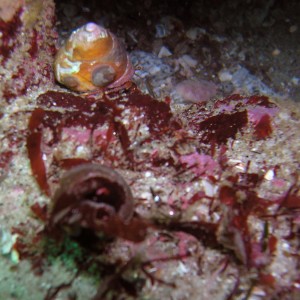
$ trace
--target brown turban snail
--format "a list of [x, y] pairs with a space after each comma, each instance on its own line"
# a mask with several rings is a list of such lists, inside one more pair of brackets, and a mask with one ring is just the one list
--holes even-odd
[[88, 23], [73, 32], [65, 44], [58, 52], [55, 59], [54, 66], [55, 76], [58, 82], [64, 85], [70, 89], [79, 92], [87, 92], [107, 88], [115, 88], [123, 86], [126, 82], [130, 81], [134, 73], [134, 70], [124, 46], [111, 32], [100, 26], [94, 23]]
[[70, 235], [80, 239], [88, 236], [94, 239], [98, 236], [102, 236], [103, 231], [111, 230], [106, 223], [113, 222], [114, 225], [117, 222], [123, 226], [129, 223], [133, 217], [134, 207], [133, 197], [130, 188], [120, 174], [108, 167], [101, 165], [89, 163], [85, 163], [71, 169], [65, 173], [53, 198], [52, 208], [49, 216], [48, 229], [51, 231], [61, 228]]

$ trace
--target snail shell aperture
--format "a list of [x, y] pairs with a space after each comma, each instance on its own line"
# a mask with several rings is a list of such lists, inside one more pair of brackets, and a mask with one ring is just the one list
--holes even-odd
[[79, 92], [85, 92], [94, 91], [98, 89], [111, 88], [116, 88], [123, 85], [133, 77], [134, 70], [124, 46], [120, 40], [108, 30], [94, 23], [88, 23], [73, 32], [65, 44], [58, 52], [55, 59], [54, 66], [55, 76], [58, 82], [64, 85], [70, 89]]

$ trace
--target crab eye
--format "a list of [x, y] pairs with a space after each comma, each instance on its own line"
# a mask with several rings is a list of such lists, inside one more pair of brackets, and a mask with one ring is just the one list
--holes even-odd
[[116, 73], [113, 67], [108, 65], [103, 65], [94, 69], [92, 73], [92, 82], [95, 86], [100, 87], [104, 87], [108, 85], [112, 82], [113, 82], [116, 76]]

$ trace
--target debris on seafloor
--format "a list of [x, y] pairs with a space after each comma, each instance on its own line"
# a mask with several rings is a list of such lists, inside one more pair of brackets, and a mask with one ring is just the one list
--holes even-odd
[[14, 250], [14, 244], [15, 246], [18, 238], [18, 234], [12, 234], [8, 231], [4, 229], [2, 229], [0, 233], [1, 238], [0, 240], [1, 250], [1, 254], [6, 256], [10, 256], [11, 261], [16, 264], [19, 262], [19, 255], [15, 248]]
[[250, 73], [247, 69], [240, 66], [239, 67], [232, 75], [232, 76], [231, 80], [237, 92], [238, 92], [242, 90], [246, 93], [251, 94], [256, 94], [258, 93], [267, 95], [275, 97], [279, 96], [273, 91], [258, 78]]
[[141, 51], [133, 51], [130, 55], [133, 64], [136, 68], [134, 80], [140, 89], [144, 92], [156, 97], [163, 98], [168, 95], [169, 95], [173, 87], [172, 81], [175, 71], [173, 67], [154, 54]]
[[188, 102], [192, 103], [196, 103], [209, 100], [216, 96], [217, 90], [217, 86], [212, 82], [211, 82], [204, 80], [185, 80], [180, 82], [176, 85], [175, 90], [179, 97], [185, 101]]

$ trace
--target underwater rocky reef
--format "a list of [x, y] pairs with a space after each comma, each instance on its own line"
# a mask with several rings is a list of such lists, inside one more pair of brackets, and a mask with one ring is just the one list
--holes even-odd
[[299, 167], [300, 118], [299, 103], [299, 28], [297, 22], [298, 1], [291, 1], [288, 7], [281, 1], [235, 1], [124, 1], [84, 1], [21, 0], [0, 2], [0, 98], [0, 299], [44, 300], [67, 299], [79, 300], [122, 299], [217, 299], [221, 300], [256, 299], [298, 299], [300, 294], [299, 250], [300, 216]]

